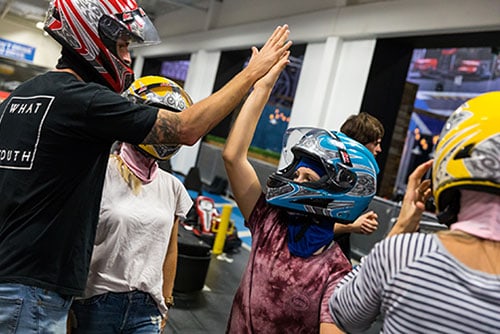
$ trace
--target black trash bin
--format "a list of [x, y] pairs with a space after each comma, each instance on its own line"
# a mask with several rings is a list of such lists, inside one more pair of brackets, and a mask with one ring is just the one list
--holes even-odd
[[174, 293], [188, 294], [198, 292], [203, 288], [211, 258], [211, 246], [194, 235], [192, 231], [186, 229], [181, 225], [179, 226], [178, 241], [178, 258], [176, 275], [174, 283]]

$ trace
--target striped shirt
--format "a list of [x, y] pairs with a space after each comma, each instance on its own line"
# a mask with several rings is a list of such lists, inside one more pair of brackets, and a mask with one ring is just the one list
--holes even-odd
[[500, 333], [500, 275], [489, 274], [468, 268], [456, 259], [449, 253], [435, 234], [423, 234], [415, 233], [398, 235], [377, 243], [368, 256], [362, 259], [361, 264], [340, 281], [329, 301], [330, 312], [338, 326], [349, 332], [355, 332], [368, 329], [380, 313], [383, 318], [383, 333]]

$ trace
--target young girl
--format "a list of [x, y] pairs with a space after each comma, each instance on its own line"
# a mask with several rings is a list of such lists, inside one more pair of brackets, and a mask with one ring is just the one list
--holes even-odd
[[223, 152], [223, 157], [227, 173], [235, 199], [252, 234], [252, 248], [249, 261], [234, 299], [227, 329], [227, 333], [327, 333], [336, 329], [328, 312], [327, 302], [336, 284], [350, 269], [351, 265], [333, 239], [334, 222], [339, 220], [352, 222], [364, 210], [375, 193], [376, 176], [378, 169], [372, 153], [364, 146], [342, 134], [314, 128], [297, 128], [287, 132], [282, 157], [284, 166], [270, 177], [265, 195], [256, 174], [248, 159], [247, 152], [259, 118], [276, 80], [287, 62], [283, 59], [262, 79], [255, 84], [254, 89], [243, 106], [234, 124]]
[[[165, 161], [178, 151], [180, 145], [133, 145], [123, 142], [115, 154], [111, 154], [108, 164], [94, 248], [84, 298], [75, 300], [72, 307], [75, 316], [72, 320], [73, 333], [160, 333], [167, 318], [167, 310], [173, 303], [172, 293], [176, 271], [177, 257], [177, 217], [186, 215], [193, 204], [180, 179], [158, 168], [158, 161]], [[125, 94], [133, 102], [159, 106], [166, 109], [179, 112], [189, 107], [192, 103], [190, 98], [182, 88], [172, 81], [162, 77], [148, 76], [136, 80]]]

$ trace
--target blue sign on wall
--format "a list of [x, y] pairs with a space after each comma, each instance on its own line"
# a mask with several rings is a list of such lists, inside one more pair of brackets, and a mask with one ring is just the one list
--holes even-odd
[[34, 58], [35, 48], [30, 46], [3, 39], [0, 38], [0, 56], [1, 56], [13, 59], [29, 61], [32, 62]]

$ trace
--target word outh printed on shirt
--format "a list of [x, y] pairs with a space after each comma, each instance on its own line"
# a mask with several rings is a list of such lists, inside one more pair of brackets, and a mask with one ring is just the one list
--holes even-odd
[[22, 162], [26, 162], [24, 163], [31, 161], [31, 157], [33, 152], [29, 151], [14, 150], [10, 149], [5, 149], [0, 147], [0, 162], [18, 162], [16, 161]]
[[33, 162], [36, 158], [37, 146], [40, 140], [41, 131], [44, 122], [52, 104], [54, 97], [48, 96], [31, 96], [29, 97], [13, 97], [5, 104], [0, 112], [0, 137], [1, 141], [0, 148], [0, 168], [28, 170], [32, 168]]

